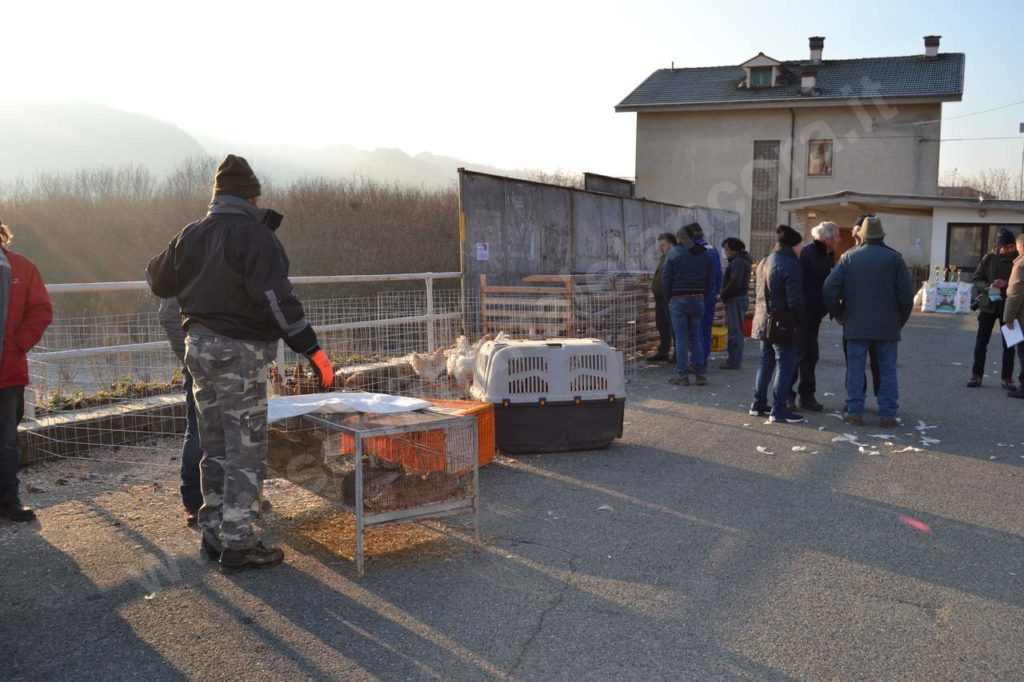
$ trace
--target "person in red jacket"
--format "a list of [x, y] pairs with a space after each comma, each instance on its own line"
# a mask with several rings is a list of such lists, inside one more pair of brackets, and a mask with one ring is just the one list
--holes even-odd
[[5, 322], [0, 328], [0, 346], [2, 353], [0, 364], [0, 518], [21, 522], [32, 521], [36, 516], [31, 509], [22, 505], [18, 494], [19, 482], [17, 475], [20, 459], [17, 428], [24, 414], [24, 391], [29, 382], [27, 354], [39, 341], [52, 320], [52, 307], [42, 279], [35, 265], [22, 255], [9, 250], [12, 234], [7, 225], [0, 221], [0, 318]]

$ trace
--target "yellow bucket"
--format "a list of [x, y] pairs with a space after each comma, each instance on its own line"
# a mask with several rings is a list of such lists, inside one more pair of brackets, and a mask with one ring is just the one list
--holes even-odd
[[727, 329], [722, 326], [712, 326], [712, 333], [711, 348], [712, 352], [721, 352], [726, 350], [727, 346]]

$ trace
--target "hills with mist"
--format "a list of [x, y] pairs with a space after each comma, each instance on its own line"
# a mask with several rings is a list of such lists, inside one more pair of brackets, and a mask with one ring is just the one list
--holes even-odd
[[0, 182], [24, 181], [31, 184], [39, 175], [72, 173], [84, 168], [141, 166], [160, 178], [189, 158], [205, 155], [219, 157], [229, 151], [247, 156], [259, 175], [281, 184], [305, 177], [349, 178], [356, 176], [405, 185], [435, 187], [451, 185], [455, 181], [459, 167], [522, 177], [533, 175], [529, 170], [509, 171], [425, 152], [414, 156], [397, 149], [362, 150], [350, 145], [335, 145], [312, 149], [297, 147], [250, 145], [230, 145], [220, 140], [199, 138], [172, 124], [155, 118], [88, 103], [30, 103], [8, 102], [0, 105]]

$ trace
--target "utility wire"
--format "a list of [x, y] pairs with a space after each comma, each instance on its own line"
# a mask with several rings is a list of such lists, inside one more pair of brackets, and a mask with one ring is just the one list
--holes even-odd
[[988, 137], [952, 138], [940, 138], [942, 139], [924, 137], [920, 135], [896, 135], [894, 136], [860, 136], [850, 139], [836, 138], [846, 143], [850, 143], [862, 141], [873, 140], [906, 139], [916, 139], [920, 141], [937, 142], [970, 141], [999, 140], [1018, 140], [1023, 139], [1019, 136]]
[[1020, 100], [981, 111], [968, 113], [950, 117], [939, 119], [915, 122], [892, 124], [893, 127], [917, 126], [937, 123], [965, 118], [983, 114], [1024, 104], [1024, 100]]

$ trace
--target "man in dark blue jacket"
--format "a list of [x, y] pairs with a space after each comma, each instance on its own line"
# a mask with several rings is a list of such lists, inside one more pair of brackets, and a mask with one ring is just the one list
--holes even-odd
[[706, 367], [710, 357], [712, 338], [712, 330], [715, 314], [715, 308], [719, 293], [723, 285], [723, 270], [720, 252], [706, 241], [702, 228], [699, 223], [695, 222], [684, 227], [694, 243], [705, 248], [711, 257], [713, 278], [712, 286], [705, 294], [705, 307], [701, 330], [704, 355], [704, 363]]
[[842, 324], [847, 350], [847, 414], [843, 421], [853, 425], [862, 425], [865, 402], [865, 363], [870, 348], [876, 349], [880, 370], [880, 385], [877, 399], [883, 428], [894, 428], [899, 424], [896, 415], [899, 408], [897, 365], [897, 351], [902, 328], [909, 319], [912, 311], [914, 293], [908, 268], [900, 254], [884, 244], [884, 232], [881, 221], [877, 217], [869, 216], [862, 223], [860, 232], [865, 241], [863, 246], [846, 252], [825, 282], [823, 291], [828, 312]]
[[[797, 423], [805, 421], [804, 417], [788, 408], [789, 396], [797, 360], [797, 343], [795, 328], [801, 319], [803, 311], [802, 273], [795, 247], [803, 240], [800, 234], [787, 225], [780, 225], [776, 231], [777, 244], [773, 252], [758, 265], [755, 295], [755, 315], [753, 323], [754, 336], [761, 341], [760, 365], [757, 374], [754, 401], [750, 409], [750, 415], [770, 417], [770, 421], [780, 423]], [[773, 339], [769, 330], [772, 319], [789, 321], [787, 326], [792, 332], [792, 338], [784, 341]], [[767, 402], [769, 385], [774, 373], [773, 400], [770, 413]]]
[[181, 325], [181, 312], [176, 300], [172, 298], [162, 299], [159, 310], [159, 320], [168, 338], [172, 351], [181, 363], [181, 369], [183, 381], [182, 387], [186, 400], [186, 427], [181, 454], [180, 474], [181, 478], [180, 492], [185, 511], [186, 525], [193, 528], [197, 523], [198, 511], [203, 502], [200, 480], [200, 464], [202, 456], [202, 449], [200, 445], [192, 376], [185, 365], [185, 332]]
[[692, 365], [697, 385], [706, 385], [706, 366], [702, 335], [702, 323], [705, 312], [705, 296], [714, 285], [712, 257], [707, 249], [695, 243], [686, 225], [677, 232], [678, 245], [669, 252], [662, 270], [662, 290], [669, 302], [669, 308], [675, 337], [677, 368], [677, 376], [670, 381], [677, 385], [689, 385], [688, 364]]

